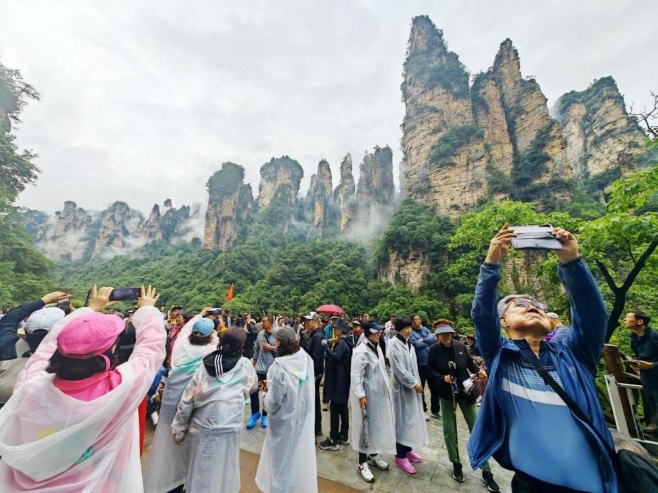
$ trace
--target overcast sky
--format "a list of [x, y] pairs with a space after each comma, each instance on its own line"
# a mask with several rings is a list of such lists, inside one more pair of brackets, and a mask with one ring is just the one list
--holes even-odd
[[86, 209], [101, 209], [118, 199], [144, 211], [170, 197], [176, 206], [206, 201], [205, 181], [226, 160], [243, 165], [256, 194], [260, 167], [272, 157], [287, 154], [300, 162], [305, 170], [303, 190], [323, 157], [331, 163], [336, 186], [340, 161], [347, 152], [352, 152], [356, 173], [363, 154], [375, 146], [391, 145], [396, 166], [400, 159], [400, 127], [404, 111], [400, 91], [402, 65], [412, 16], [426, 13], [443, 32], [450, 47], [473, 74], [489, 68], [501, 42], [509, 36], [520, 52], [523, 74], [535, 76], [551, 105], [564, 91], [585, 89], [595, 78], [613, 75], [628, 103], [649, 104], [649, 90], [658, 91], [658, 62], [655, 21], [658, 17], [658, 1], [652, 0], [495, 0], [449, 0], [204, 1], [0, 1], [0, 59], [6, 66], [21, 70], [25, 79], [41, 91], [42, 101], [29, 103], [16, 130], [19, 145], [39, 153], [40, 180], [20, 195], [19, 204], [51, 212], [61, 208], [65, 200], [73, 200]]

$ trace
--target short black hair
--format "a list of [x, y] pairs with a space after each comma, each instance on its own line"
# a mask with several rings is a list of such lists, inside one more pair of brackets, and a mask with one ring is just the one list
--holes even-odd
[[412, 325], [410, 320], [409, 317], [403, 316], [396, 316], [393, 322], [394, 324], [395, 330], [399, 332], [400, 331], [407, 327], [409, 327]]
[[642, 311], [634, 311], [632, 312], [637, 320], [642, 320], [643, 324], [645, 327], [649, 325], [651, 319], [649, 315]]

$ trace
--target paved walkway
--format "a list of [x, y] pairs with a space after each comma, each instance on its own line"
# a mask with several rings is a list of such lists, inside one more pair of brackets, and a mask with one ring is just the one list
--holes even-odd
[[[466, 482], [459, 484], [451, 478], [452, 468], [443, 439], [441, 421], [433, 418], [427, 423], [430, 440], [429, 446], [418, 451], [424, 458], [423, 463], [417, 465], [417, 473], [413, 476], [409, 476], [397, 470], [393, 465], [393, 457], [382, 457], [392, 464], [389, 471], [381, 471], [371, 468], [376, 479], [372, 484], [365, 483], [356, 471], [357, 453], [352, 450], [351, 446], [344, 446], [338, 451], [334, 452], [317, 449], [318, 483], [320, 493], [355, 493], [366, 491], [382, 493], [395, 492], [433, 493], [437, 491], [445, 492], [482, 493], [487, 491], [480, 479], [480, 473], [471, 471], [465, 449], [468, 433], [466, 424], [458, 411], [459, 446]], [[254, 480], [258, 460], [266, 432], [257, 425], [255, 429], [241, 432], [241, 471], [242, 493], [258, 493]], [[502, 469], [492, 460], [492, 471], [503, 492], [511, 492], [510, 484], [513, 473]], [[144, 469], [146, 467], [153, 431], [148, 419], [148, 424], [142, 461]], [[328, 435], [329, 423], [329, 412], [323, 412], [323, 429]], [[245, 408], [245, 423], [251, 413], [248, 404]]]

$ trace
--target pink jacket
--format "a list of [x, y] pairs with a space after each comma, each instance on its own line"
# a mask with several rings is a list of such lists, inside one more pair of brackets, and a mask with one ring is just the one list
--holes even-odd
[[143, 307], [136, 311], [132, 319], [136, 329], [136, 344], [130, 359], [114, 371], [106, 372], [77, 383], [59, 381], [58, 386], [54, 384], [55, 376], [44, 371], [57, 345], [57, 335], [68, 321], [90, 311], [87, 307], [78, 309], [56, 324], [46, 337], [19, 376], [12, 397], [0, 412], [0, 492], [32, 490], [43, 492], [128, 492], [143, 492], [139, 454], [137, 408], [146, 394], [165, 355], [164, 319], [155, 307]]

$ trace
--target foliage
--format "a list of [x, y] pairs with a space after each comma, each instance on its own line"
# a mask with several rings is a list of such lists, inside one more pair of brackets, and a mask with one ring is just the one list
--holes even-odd
[[441, 136], [432, 147], [430, 154], [430, 162], [440, 166], [447, 166], [446, 160], [454, 156], [459, 149], [474, 142], [478, 139], [482, 138], [484, 131], [476, 125], [463, 125], [465, 126], [452, 127], [445, 132]]
[[20, 71], [13, 69], [9, 69], [0, 62], [0, 108], [3, 108], [14, 120], [19, 121], [18, 116], [28, 99], [38, 100], [41, 97], [34, 87], [24, 81]]
[[582, 244], [584, 253], [597, 264], [608, 287], [614, 296], [614, 303], [608, 327], [609, 336], [617, 326], [619, 318], [623, 311], [627, 293], [642, 273], [655, 273], [655, 256], [651, 257], [658, 246], [658, 165], [649, 169], [639, 172], [617, 181], [609, 188], [609, 196], [606, 216], [585, 223], [581, 230]]

